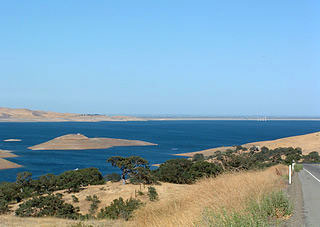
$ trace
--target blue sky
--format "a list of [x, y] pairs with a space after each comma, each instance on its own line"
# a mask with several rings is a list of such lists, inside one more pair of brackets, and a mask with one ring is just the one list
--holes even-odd
[[57, 1], [28, 1], [0, 1], [0, 106], [17, 107], [65, 112], [118, 114], [179, 114], [202, 115], [255, 115], [320, 116], [320, 2], [313, 0], [307, 1], [295, 0], [241, 1], [237, 0], [221, 1], [171, 1]]

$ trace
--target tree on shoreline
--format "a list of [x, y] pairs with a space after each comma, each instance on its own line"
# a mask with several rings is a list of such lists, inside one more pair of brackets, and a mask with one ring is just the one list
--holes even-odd
[[113, 156], [108, 159], [107, 162], [111, 163], [112, 166], [120, 168], [121, 172], [121, 179], [123, 180], [123, 184], [125, 184], [125, 180], [130, 176], [140, 176], [139, 172], [140, 173], [144, 173], [146, 171], [141, 171], [141, 169], [147, 170], [148, 172], [149, 168], [148, 161], [138, 156], [123, 157], [119, 156]]

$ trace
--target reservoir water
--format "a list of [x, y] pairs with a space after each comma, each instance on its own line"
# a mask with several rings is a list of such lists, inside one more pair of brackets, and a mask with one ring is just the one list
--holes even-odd
[[[119, 171], [105, 162], [110, 156], [126, 156], [137, 155], [146, 159], [152, 164], [161, 163], [169, 159], [178, 158], [172, 154], [192, 152], [215, 147], [235, 145], [258, 141], [278, 139], [284, 137], [299, 135], [320, 131], [320, 121], [207, 121], [156, 121], [134, 122], [80, 122], [24, 123], [4, 122], [0, 123], [0, 149], [12, 151], [20, 157], [6, 159], [24, 166], [23, 168], [0, 170], [0, 182], [5, 181], [14, 181], [17, 173], [25, 171], [31, 172], [34, 178], [48, 173], [58, 174], [67, 170], [79, 168], [96, 167], [104, 174]], [[28, 149], [28, 147], [38, 144], [69, 133], [80, 133], [90, 137], [103, 137], [140, 140], [158, 144], [158, 146], [118, 147], [96, 150], [85, 150], [33, 151]], [[5, 142], [4, 139], [20, 139], [23, 141], [9, 142]]]

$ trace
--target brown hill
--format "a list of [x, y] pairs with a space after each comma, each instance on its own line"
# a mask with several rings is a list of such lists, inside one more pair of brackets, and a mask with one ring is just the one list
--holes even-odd
[[[312, 133], [304, 135], [288, 137], [283, 138], [274, 140], [256, 142], [244, 144], [241, 146], [248, 148], [252, 147], [253, 146], [263, 147], [264, 146], [270, 149], [273, 149], [281, 147], [291, 147], [295, 148], [299, 147], [302, 148], [303, 154], [307, 154], [313, 151], [318, 151], [316, 152], [320, 153], [320, 132], [315, 132], [317, 133]], [[214, 154], [217, 150], [224, 151], [228, 149], [234, 149], [234, 147], [219, 147], [217, 148], [213, 148], [205, 150], [194, 152], [180, 154], [176, 154], [180, 156], [185, 156], [192, 157], [194, 154], [199, 153], [204, 154], [202, 155], [208, 156]]]
[[97, 149], [104, 149], [116, 146], [143, 146], [158, 145], [152, 143], [136, 140], [112, 139], [114, 138], [89, 138], [83, 135], [79, 134], [68, 134], [54, 139], [44, 143], [30, 147], [28, 149], [35, 150], [74, 150]]
[[45, 122], [50, 121], [50, 122], [73, 121], [84, 121], [88, 122], [107, 121], [142, 121], [143, 119], [138, 118], [134, 117], [124, 116], [111, 116], [96, 114], [83, 114], [65, 113], [61, 113], [44, 111], [40, 111], [25, 109], [20, 109], [6, 108], [0, 107], [0, 121], [8, 122], [6, 121], [15, 122]]

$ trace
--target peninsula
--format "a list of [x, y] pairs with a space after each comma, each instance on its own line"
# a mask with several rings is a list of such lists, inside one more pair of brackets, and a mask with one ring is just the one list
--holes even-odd
[[121, 146], [149, 146], [158, 145], [152, 143], [136, 140], [115, 139], [113, 138], [89, 138], [81, 134], [69, 134], [67, 135], [61, 136], [41, 144], [30, 147], [27, 149], [36, 150], [76, 150], [99, 149], [104, 149], [112, 147]]
[[[312, 133], [303, 135], [288, 137], [283, 138], [274, 140], [266, 141], [254, 142], [241, 145], [241, 146], [249, 149], [251, 147], [255, 146], [260, 148], [264, 146], [270, 149], [273, 149], [281, 147], [291, 147], [295, 148], [299, 147], [301, 148], [304, 155], [314, 151], [318, 152], [320, 155], [320, 132], [314, 132], [316, 133]], [[203, 154], [204, 156], [208, 156], [213, 154], [217, 151], [225, 151], [229, 149], [234, 149], [234, 146], [230, 146], [226, 147], [220, 147], [208, 149], [200, 151], [180, 154], [175, 154], [179, 156], [184, 156], [191, 157], [195, 154]]]

